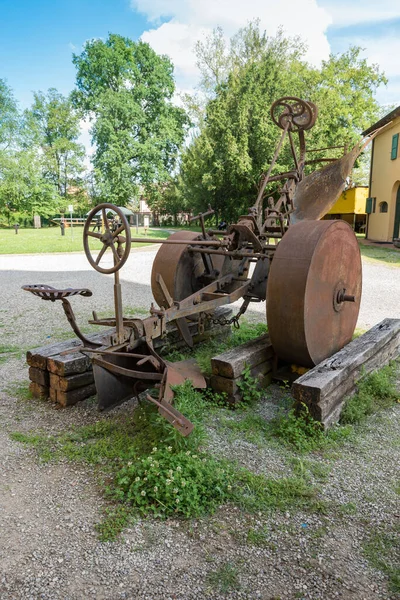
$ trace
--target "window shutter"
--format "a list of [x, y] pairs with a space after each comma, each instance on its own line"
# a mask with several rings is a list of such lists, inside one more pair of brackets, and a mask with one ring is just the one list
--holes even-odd
[[391, 160], [393, 160], [397, 158], [398, 152], [398, 145], [399, 135], [398, 133], [394, 135], [393, 134], [392, 141], [391, 156]]
[[371, 214], [372, 212], [372, 203], [373, 199], [372, 197], [368, 197], [366, 200], [366, 207], [365, 211], [367, 214]]

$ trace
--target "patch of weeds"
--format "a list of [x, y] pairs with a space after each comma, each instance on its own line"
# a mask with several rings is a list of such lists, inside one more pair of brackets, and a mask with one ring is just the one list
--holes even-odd
[[234, 564], [230, 562], [226, 562], [220, 566], [217, 570], [210, 572], [207, 577], [207, 581], [213, 588], [218, 589], [221, 593], [226, 593], [232, 590], [237, 590], [240, 588], [239, 577], [239, 573], [237, 568]]
[[0, 364], [2, 364], [7, 361], [18, 353], [19, 357], [21, 353], [20, 348], [14, 346], [0, 345]]
[[222, 463], [205, 454], [198, 455], [187, 451], [172, 452], [172, 446], [159, 448], [155, 447], [150, 455], [130, 462], [117, 473], [114, 494], [117, 499], [129, 503], [143, 515], [152, 514], [165, 517], [177, 513], [189, 518], [212, 512], [223, 502], [228, 500], [233, 481], [233, 473], [231, 469], [226, 469]]
[[255, 324], [242, 320], [241, 325], [239, 329], [231, 329], [231, 335], [221, 342], [215, 339], [211, 339], [198, 345], [194, 350], [165, 350], [162, 354], [166, 359], [171, 361], [186, 360], [187, 358], [194, 357], [203, 374], [207, 375], [211, 375], [211, 358], [246, 342], [261, 336], [267, 332], [267, 328], [266, 324], [260, 323]]
[[35, 448], [43, 462], [49, 462], [53, 458], [53, 454], [50, 446], [49, 445], [49, 437], [44, 434], [35, 434], [31, 435], [18, 432], [11, 432], [10, 435], [10, 439], [31, 447]]
[[293, 447], [299, 452], [304, 453], [323, 449], [344, 439], [348, 438], [352, 431], [351, 427], [334, 427], [324, 432], [322, 424], [314, 419], [310, 414], [307, 406], [303, 403], [300, 410], [291, 409], [286, 413], [282, 413], [275, 418], [270, 422], [271, 434], [285, 444]]
[[149, 316], [150, 312], [148, 308], [142, 307], [134, 307], [124, 306], [124, 315], [129, 316], [137, 316], [135, 315], [142, 316]]
[[260, 400], [263, 396], [265, 392], [260, 386], [259, 380], [251, 375], [250, 367], [246, 364], [240, 379], [237, 384], [242, 396], [242, 402], [246, 405], [251, 405], [255, 403]]
[[283, 510], [294, 506], [299, 507], [309, 507], [311, 500], [316, 500], [316, 489], [310, 485], [301, 477], [268, 478], [261, 474], [255, 474], [247, 470], [243, 469], [238, 471], [235, 476], [235, 483], [233, 489], [233, 499], [241, 508], [250, 512], [267, 511], [278, 509]]
[[247, 533], [246, 540], [248, 545], [259, 547], [267, 547], [272, 550], [276, 550], [277, 546], [272, 542], [268, 540], [269, 532], [267, 527], [259, 528], [257, 529], [250, 527]]
[[357, 513], [357, 506], [356, 504], [352, 502], [348, 502], [339, 506], [338, 509], [339, 513], [343, 515], [353, 515]]
[[343, 410], [340, 418], [340, 422], [346, 424], [356, 424], [362, 422], [366, 417], [391, 406], [399, 399], [399, 393], [396, 388], [396, 368], [395, 364], [390, 364], [364, 377], [359, 381], [357, 386], [358, 390], [356, 394], [348, 399]]
[[28, 400], [34, 398], [29, 390], [29, 382], [23, 381], [25, 382], [14, 382], [7, 386], [5, 390], [8, 395], [12, 396], [21, 400]]
[[123, 530], [134, 521], [134, 515], [131, 508], [121, 504], [114, 507], [105, 509], [103, 519], [95, 527], [99, 535], [99, 540], [105, 542], [116, 541]]
[[323, 482], [327, 480], [329, 476], [331, 470], [330, 466], [323, 463], [309, 460], [302, 458], [295, 457], [291, 459], [290, 458], [289, 463], [292, 469], [295, 474], [308, 480], [311, 474], [316, 480]]
[[398, 542], [400, 530], [398, 525], [389, 531], [383, 531], [377, 528], [373, 532], [364, 546], [364, 554], [373, 567], [383, 572], [389, 578], [389, 589], [394, 594], [400, 594], [400, 547]]
[[269, 423], [262, 417], [252, 412], [250, 412], [238, 420], [235, 418], [223, 418], [219, 420], [219, 424], [224, 428], [234, 432], [236, 437], [245, 438], [248, 442], [262, 445], [265, 443], [265, 437], [269, 429]]

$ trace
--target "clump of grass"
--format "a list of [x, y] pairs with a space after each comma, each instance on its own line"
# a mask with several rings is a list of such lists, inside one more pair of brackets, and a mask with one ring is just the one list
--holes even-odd
[[239, 578], [239, 574], [238, 570], [236, 566], [230, 562], [228, 562], [223, 564], [216, 570], [209, 573], [207, 577], [207, 581], [212, 587], [217, 589], [224, 594], [225, 594], [234, 589], [238, 590], [240, 587]]
[[20, 353], [20, 349], [17, 346], [0, 345], [0, 364], [4, 363], [5, 362], [11, 358], [17, 354], [15, 353]]
[[135, 516], [132, 510], [132, 508], [122, 504], [119, 504], [113, 507], [105, 509], [103, 519], [96, 525], [96, 529], [99, 535], [99, 540], [104, 542], [109, 541], [116, 541], [123, 530], [134, 521]]
[[364, 553], [371, 565], [384, 573], [389, 578], [389, 588], [392, 593], [397, 596], [400, 592], [400, 547], [398, 542], [400, 531], [400, 526], [395, 526], [393, 530], [383, 531], [379, 529], [375, 529], [364, 546]]
[[211, 359], [215, 356], [246, 342], [261, 336], [267, 332], [267, 325], [262, 323], [252, 324], [242, 319], [240, 329], [232, 329], [229, 337], [222, 341], [218, 341], [214, 339], [209, 340], [198, 345], [192, 350], [188, 349], [182, 350], [170, 350], [163, 353], [164, 357], [172, 362], [194, 357], [203, 374], [207, 375], [211, 375]]
[[396, 388], [396, 368], [394, 364], [391, 364], [362, 378], [359, 382], [357, 387], [358, 389], [356, 394], [348, 399], [343, 410], [340, 418], [340, 422], [346, 424], [356, 424], [362, 422], [366, 417], [392, 405], [399, 399], [399, 393]]

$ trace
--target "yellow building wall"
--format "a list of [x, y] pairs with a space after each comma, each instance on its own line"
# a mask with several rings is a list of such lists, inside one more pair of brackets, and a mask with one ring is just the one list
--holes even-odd
[[353, 187], [343, 192], [333, 207], [327, 214], [365, 214], [366, 200], [368, 196], [368, 187]]
[[[400, 142], [398, 148], [398, 155], [396, 159], [391, 160], [392, 139], [393, 135], [400, 132], [400, 116], [389, 125], [375, 138], [374, 143], [372, 167], [370, 196], [376, 199], [376, 203], [375, 212], [368, 215], [368, 223], [367, 238], [374, 241], [381, 241], [388, 242], [392, 241], [394, 225], [396, 202], [396, 196], [400, 181]], [[388, 213], [379, 213], [379, 206], [381, 202], [388, 202]]]

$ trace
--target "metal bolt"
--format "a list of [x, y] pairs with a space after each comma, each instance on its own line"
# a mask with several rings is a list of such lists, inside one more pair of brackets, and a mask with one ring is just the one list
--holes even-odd
[[338, 303], [347, 302], [355, 302], [355, 297], [354, 295], [350, 295], [345, 293], [347, 291], [344, 289], [340, 291], [339, 291], [337, 295], [337, 301]]

